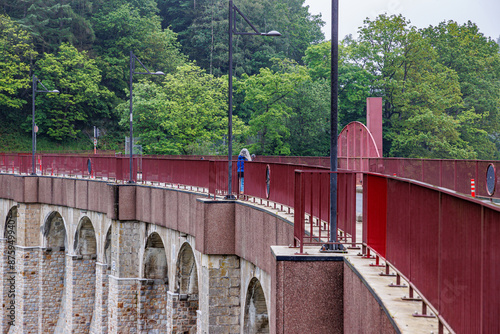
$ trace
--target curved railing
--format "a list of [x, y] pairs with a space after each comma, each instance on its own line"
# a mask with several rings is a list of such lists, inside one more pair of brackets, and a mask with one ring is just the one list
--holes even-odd
[[[363, 172], [361, 177], [363, 189], [363, 236], [364, 254], [369, 256], [372, 251], [386, 262], [387, 273], [391, 266], [397, 273], [397, 280], [403, 277], [422, 299], [422, 314], [428, 306], [439, 319], [440, 327], [445, 326], [453, 332], [474, 333], [500, 332], [500, 305], [497, 301], [500, 296], [496, 281], [500, 274], [500, 250], [496, 245], [500, 237], [500, 208], [490, 202], [469, 196], [470, 179], [476, 178], [478, 195], [489, 198], [499, 196], [487, 192], [485, 171], [490, 165], [495, 169], [495, 161], [428, 160], [411, 159], [369, 159], [370, 170], [387, 174]], [[294, 234], [297, 246], [301, 247], [306, 244], [317, 244], [329, 238], [330, 174], [324, 158], [309, 158], [260, 157], [245, 164], [245, 192], [237, 195], [241, 199], [256, 198], [270, 205], [284, 205], [294, 212]], [[150, 157], [134, 158], [133, 180], [137, 182], [196, 188], [213, 198], [222, 198], [227, 195], [228, 173], [228, 161], [209, 157]], [[127, 182], [129, 178], [129, 157], [89, 155], [59, 155], [41, 154], [36, 156], [36, 174], [41, 175], [58, 175], [89, 178], [101, 178], [116, 182]], [[356, 172], [340, 170], [338, 174], [337, 227], [350, 237], [340, 240], [348, 244], [356, 241], [355, 209]], [[31, 154], [0, 154], [0, 171], [4, 173], [32, 174]], [[238, 184], [235, 162], [234, 165], [232, 184]], [[314, 165], [289, 163], [298, 161], [309, 162]], [[495, 176], [492, 184], [494, 190], [499, 182]], [[461, 193], [449, 189], [458, 189]]]

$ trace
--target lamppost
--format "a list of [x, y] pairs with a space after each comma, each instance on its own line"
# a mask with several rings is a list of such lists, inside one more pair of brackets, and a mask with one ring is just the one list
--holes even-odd
[[[338, 132], [338, 12], [338, 0], [332, 0], [332, 28], [331, 51], [331, 125], [330, 160], [330, 238], [329, 242], [336, 243], [337, 241], [337, 168], [338, 154], [337, 156]], [[342, 246], [337, 244], [330, 244], [329, 250], [342, 250]]]
[[[35, 162], [36, 143], [35, 120], [35, 96], [37, 92], [40, 93], [59, 93], [59, 91], [57, 90], [50, 90], [50, 92], [36, 76], [37, 75], [33, 74], [32, 80], [32, 171], [31, 175], [36, 175]], [[38, 83], [45, 89], [43, 90], [39, 90], [37, 89], [38, 85]]]
[[[130, 131], [129, 154], [130, 152], [129, 159], [129, 172], [130, 174], [129, 183], [134, 183], [133, 178], [133, 118], [133, 74], [161, 75], [166, 75], [162, 72], [158, 71], [153, 73], [149, 71], [135, 55], [130, 50], [130, 82], [129, 80], [130, 88]], [[138, 61], [141, 66], [143, 67], [146, 72], [135, 72], [135, 61]]]
[[[273, 30], [266, 33], [260, 33], [242, 12], [234, 5], [232, 0], [230, 0], [229, 3], [229, 71], [228, 104], [228, 179], [228, 193], [226, 197], [228, 199], [232, 199], [236, 198], [232, 194], [232, 112], [233, 104], [232, 100], [233, 88], [232, 76], [233, 68], [233, 35], [251, 35], [268, 36], [277, 37], [282, 35], [278, 32]], [[252, 29], [255, 32], [240, 32], [236, 30], [235, 14], [239, 14]]]

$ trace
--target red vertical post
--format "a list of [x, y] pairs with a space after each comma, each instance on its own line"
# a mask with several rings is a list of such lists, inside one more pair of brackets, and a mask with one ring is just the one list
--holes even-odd
[[373, 137], [378, 150], [381, 156], [383, 151], [382, 113], [382, 97], [371, 97], [367, 99], [367, 126]]
[[471, 196], [474, 197], [476, 196], [475, 179], [471, 179]]

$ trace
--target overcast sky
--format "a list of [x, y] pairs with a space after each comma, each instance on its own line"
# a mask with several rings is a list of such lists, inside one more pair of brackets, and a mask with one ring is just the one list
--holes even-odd
[[[339, 0], [339, 40], [350, 33], [356, 38], [358, 27], [363, 25], [363, 20], [367, 17], [373, 19], [380, 14], [384, 13], [391, 14], [401, 14], [411, 21], [411, 25], [421, 28], [431, 25], [435, 26], [444, 21], [453, 20], [461, 24], [465, 23], [469, 20], [477, 24], [483, 34], [497, 40], [500, 35], [500, 0], [479, 0], [473, 1], [457, 0], [344, 0]], [[327, 40], [331, 40], [331, 0], [305, 0], [305, 4], [310, 6], [310, 13], [315, 14], [321, 13], [323, 21], [327, 23], [323, 30]]]

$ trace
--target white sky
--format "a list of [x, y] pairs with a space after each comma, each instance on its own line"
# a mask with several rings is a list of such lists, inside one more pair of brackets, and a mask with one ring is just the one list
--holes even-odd
[[[411, 21], [411, 25], [421, 28], [438, 25], [442, 21], [454, 20], [460, 24], [464, 24], [469, 20], [475, 23], [483, 34], [497, 40], [500, 35], [500, 0], [477, 0], [473, 1], [459, 0], [339, 0], [339, 39], [343, 39], [346, 35], [351, 34], [356, 38], [358, 27], [363, 26], [363, 20], [367, 17], [373, 19], [380, 14], [385, 13], [390, 14], [401, 14]], [[322, 14], [322, 19], [327, 23], [323, 29], [327, 41], [331, 39], [331, 8], [332, 0], [305, 0], [304, 5], [308, 5], [312, 14]]]

